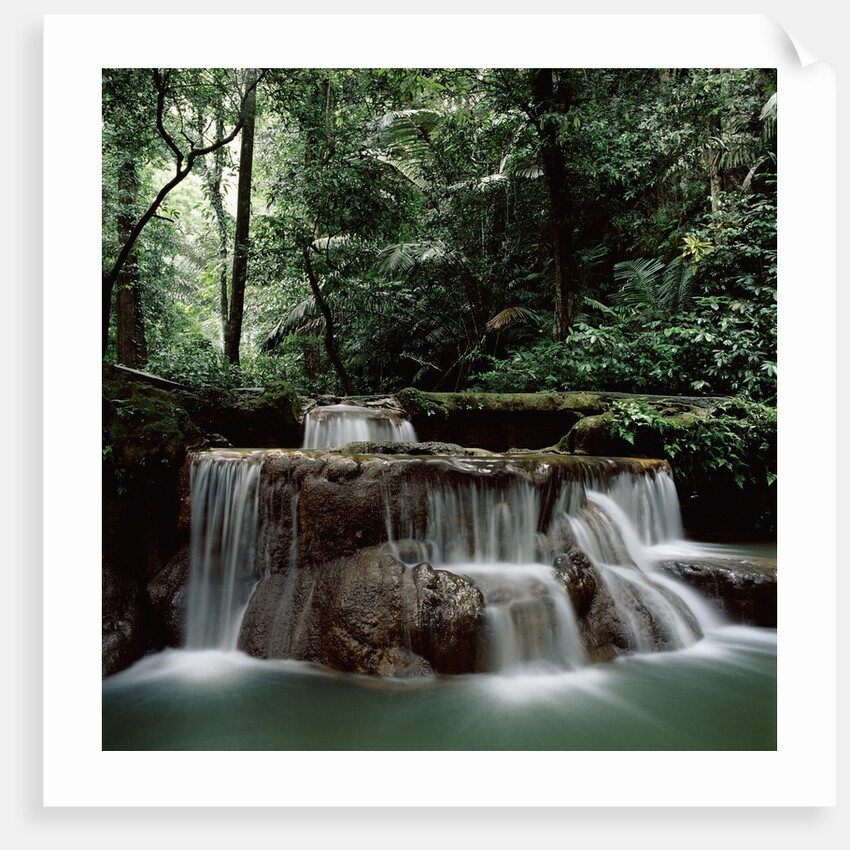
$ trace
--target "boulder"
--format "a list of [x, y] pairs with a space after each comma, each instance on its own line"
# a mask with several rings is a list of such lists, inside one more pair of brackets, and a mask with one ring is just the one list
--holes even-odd
[[427, 562], [416, 566], [412, 572], [415, 605], [410, 631], [411, 647], [426, 660], [436, 673], [455, 674], [478, 672], [486, 669], [486, 651], [484, 639], [484, 601], [480, 591], [465, 578], [445, 570], [435, 569]]
[[158, 613], [164, 643], [169, 646], [180, 646], [183, 642], [186, 610], [186, 596], [189, 573], [189, 548], [185, 545], [154, 578], [147, 584], [146, 591], [152, 607]]
[[777, 624], [777, 565], [767, 562], [713, 558], [693, 558], [662, 561], [659, 566], [668, 573], [696, 587], [713, 602], [718, 609], [736, 622], [748, 625], [775, 628]]
[[577, 617], [581, 620], [587, 617], [598, 589], [598, 575], [587, 555], [579, 549], [574, 549], [568, 553], [557, 556], [553, 562], [557, 577], [564, 585], [568, 592]]
[[104, 563], [102, 570], [102, 678], [106, 677], [125, 668], [143, 656], [147, 647], [147, 642], [143, 624], [144, 615], [142, 594], [137, 585], [123, 577]]
[[476, 672], [483, 656], [482, 641], [483, 603], [479, 592], [465, 579], [421, 564], [411, 570], [379, 546], [358, 551], [352, 557], [341, 557], [311, 569], [295, 567], [265, 577], [257, 587], [244, 617], [238, 646], [246, 652], [260, 658], [284, 657], [317, 662], [336, 670], [370, 675], [398, 677]]

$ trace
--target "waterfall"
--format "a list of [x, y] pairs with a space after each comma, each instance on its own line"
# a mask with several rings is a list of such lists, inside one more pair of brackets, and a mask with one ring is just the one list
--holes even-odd
[[405, 494], [401, 495], [402, 508], [393, 512], [385, 501], [388, 537], [393, 551], [410, 565], [426, 559], [433, 566], [468, 577], [483, 593], [491, 658], [495, 668], [504, 671], [557, 667], [571, 670], [586, 664], [575, 611], [565, 586], [554, 577], [553, 558], [565, 544], [564, 523], [600, 575], [627, 628], [630, 648], [647, 652], [660, 642], [672, 649], [687, 646], [701, 636], [699, 618], [671, 584], [652, 575], [648, 547], [682, 536], [673, 478], [665, 468], [635, 471], [614, 460], [589, 462], [578, 476], [559, 475], [543, 466], [535, 470], [526, 469], [520, 461], [481, 459], [454, 460], [452, 468], [469, 474], [468, 480], [441, 482], [428, 490], [424, 523], [418, 510], [404, 511]]
[[650, 475], [641, 476], [619, 473], [603, 489], [598, 479], [591, 478], [588, 492], [586, 507], [568, 519], [578, 545], [595, 566], [628, 629], [630, 646], [637, 651], [648, 651], [660, 632], [669, 648], [683, 648], [701, 637], [703, 630], [719, 625], [719, 618], [704, 599], [685, 586], [662, 575], [656, 570], [652, 549], [659, 544], [672, 544], [682, 538], [682, 528], [673, 478], [665, 471], [657, 471]]
[[236, 649], [242, 613], [257, 579], [256, 550], [259, 487], [263, 461], [261, 453], [247, 454], [219, 452], [195, 458], [189, 470], [192, 506], [189, 579], [187, 601], [186, 646], [191, 649]]
[[338, 404], [317, 407], [312, 409], [305, 418], [303, 448], [314, 450], [343, 445], [350, 442], [378, 441], [415, 442], [417, 438], [414, 428], [399, 412], [380, 408], [361, 407], [347, 404]]
[[[357, 610], [359, 619], [345, 621], [358, 637], [345, 646], [369, 645], [374, 626], [396, 622], [406, 638], [387, 649], [404, 654], [415, 631], [420, 649], [460, 635], [451, 617], [466, 617], [463, 633], [476, 640], [474, 669], [514, 673], [573, 670], [616, 653], [685, 648], [718, 622], [701, 595], [656, 569], [657, 549], [682, 538], [675, 488], [669, 466], [658, 461], [570, 457], [528, 453], [464, 457], [344, 456], [295, 450], [213, 451], [195, 457], [191, 469], [192, 511], [191, 573], [188, 588], [186, 645], [190, 648], [245, 649], [262, 657], [313, 657], [325, 634], [337, 634], [339, 612]], [[424, 562], [445, 575], [424, 588], [418, 566]], [[381, 586], [358, 584], [368, 571]]]

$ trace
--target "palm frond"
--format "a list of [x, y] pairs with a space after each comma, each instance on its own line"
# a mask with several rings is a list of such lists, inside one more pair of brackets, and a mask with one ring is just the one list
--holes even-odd
[[379, 122], [378, 126], [379, 130], [384, 132], [391, 131], [397, 133], [401, 133], [412, 128], [429, 131], [435, 127], [443, 117], [443, 113], [439, 110], [432, 108], [411, 108], [403, 110], [392, 111], [384, 115]]
[[590, 307], [604, 313], [613, 313], [612, 308], [598, 300], [590, 297], [583, 297], [580, 304], [584, 307]]
[[434, 151], [431, 135], [444, 115], [441, 111], [429, 108], [392, 111], [384, 115], [377, 125], [377, 129], [371, 140], [371, 145], [365, 150], [364, 154], [387, 166], [421, 190], [427, 189], [429, 184], [424, 174], [424, 166], [433, 159]]
[[494, 316], [487, 322], [485, 327], [489, 331], [500, 330], [518, 322], [525, 322], [535, 325], [540, 325], [540, 317], [530, 309], [518, 305], [514, 305], [506, 308]]
[[387, 246], [378, 252], [376, 265], [378, 271], [387, 274], [393, 274], [397, 272], [403, 272], [409, 269], [415, 264], [416, 260], [415, 256], [412, 250], [413, 243], [397, 243], [399, 244]]
[[514, 173], [516, 177], [527, 179], [536, 179], [543, 176], [544, 172], [541, 166], [535, 164], [531, 164], [515, 169]]
[[271, 351], [278, 347], [290, 333], [294, 333], [317, 321], [324, 323], [322, 317], [314, 317], [317, 310], [315, 299], [312, 295], [304, 299], [293, 307], [286, 316], [279, 321], [275, 327], [259, 344], [259, 350], [266, 352]]
[[752, 181], [761, 166], [768, 162], [772, 162], [775, 168], [776, 164], [776, 156], [772, 152], [759, 159], [750, 169], [742, 183], [742, 190], [747, 193], [750, 189]]
[[334, 236], [320, 237], [313, 240], [312, 246], [318, 250], [323, 251], [333, 248], [343, 247], [349, 244], [353, 241], [350, 234], [339, 234]]
[[691, 287], [694, 276], [694, 266], [685, 260], [685, 256], [679, 256], [670, 262], [664, 269], [660, 286], [658, 291], [660, 304], [666, 311], [671, 312], [682, 309], [688, 302], [691, 292]]
[[421, 164], [418, 160], [410, 158], [406, 159], [399, 157], [394, 157], [379, 151], [366, 151], [367, 154], [371, 156], [377, 161], [387, 166], [393, 171], [402, 177], [422, 191], [426, 190], [430, 185], [428, 181], [424, 176], [422, 172]]
[[484, 177], [477, 181], [475, 187], [477, 191], [482, 192], [496, 185], [501, 185], [508, 179], [506, 174], [496, 173]]
[[777, 115], [777, 94], [775, 91], [764, 105], [760, 114], [760, 118], [763, 128], [763, 136], [765, 141], [769, 141], [776, 135]]
[[657, 258], [618, 262], [614, 267], [614, 279], [622, 283], [620, 290], [613, 296], [616, 302], [628, 307], [639, 308], [654, 307], [658, 299], [657, 286], [657, 276], [664, 266], [662, 261]]
[[418, 263], [427, 262], [444, 258], [447, 252], [444, 244], [438, 240], [433, 242], [404, 242], [387, 246], [378, 252], [376, 264], [377, 271], [387, 275], [407, 271]]

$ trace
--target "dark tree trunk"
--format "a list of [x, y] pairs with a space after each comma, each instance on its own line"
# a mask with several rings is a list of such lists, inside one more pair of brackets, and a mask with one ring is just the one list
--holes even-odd
[[165, 129], [163, 122], [163, 116], [167, 108], [165, 101], [167, 90], [167, 84], [157, 68], [153, 70], [155, 84], [159, 93], [157, 111], [157, 124], [160, 135], [176, 155], [176, 171], [171, 180], [162, 187], [148, 208], [131, 230], [110, 270], [102, 273], [102, 354], [106, 353], [113, 292], [126, 263], [131, 255], [136, 242], [144, 228], [153, 217], [170, 191], [189, 175], [197, 158], [222, 148], [231, 142], [242, 129], [247, 98], [251, 96], [253, 105], [254, 90], [259, 77], [255, 77], [243, 98], [239, 120], [228, 135], [205, 147], [194, 148], [185, 156]]
[[250, 89], [244, 112], [244, 123], [242, 129], [236, 217], [236, 232], [234, 248], [232, 280], [225, 338], [225, 354], [231, 363], [238, 365], [248, 263], [252, 173], [256, 103], [254, 80], [248, 80]]
[[572, 323], [575, 309], [575, 293], [577, 280], [572, 266], [573, 244], [572, 236], [574, 215], [573, 204], [568, 185], [566, 159], [558, 138], [558, 125], [553, 115], [564, 112], [570, 106], [563, 95], [556, 95], [552, 69], [534, 69], [531, 77], [535, 113], [537, 117], [541, 159], [546, 181], [549, 199], [549, 240], [554, 262], [555, 280], [556, 334], [558, 340], [564, 339]]
[[[721, 114], [718, 105], [709, 112], [707, 124], [708, 138], [705, 154], [706, 167], [708, 172], [711, 209], [712, 213], [716, 213], [719, 209], [720, 201], [720, 195], [725, 187], [721, 168], [722, 146], [722, 136], [723, 132]], [[720, 69], [712, 69], [712, 74], [720, 74]]]
[[306, 247], [303, 251], [306, 272], [311, 291], [325, 321], [325, 333], [324, 338], [326, 351], [337, 374], [345, 394], [353, 395], [352, 384], [340, 356], [336, 342], [333, 315], [320, 290], [319, 283], [314, 271], [310, 255], [311, 247]]
[[[130, 253], [117, 278], [116, 317], [116, 362], [132, 368], [140, 367], [147, 360], [147, 353], [141, 302], [138, 263], [135, 255]], [[118, 176], [118, 204], [117, 229], [120, 242], [125, 243], [132, 233], [137, 189], [137, 185], [134, 162], [126, 159], [120, 166]]]

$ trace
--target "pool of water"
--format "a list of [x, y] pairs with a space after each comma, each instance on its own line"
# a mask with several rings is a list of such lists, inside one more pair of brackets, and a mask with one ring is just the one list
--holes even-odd
[[776, 750], [776, 630], [726, 625], [684, 650], [627, 657], [573, 671], [530, 670], [519, 675], [491, 674], [406, 680], [384, 680], [332, 672], [315, 665], [289, 661], [261, 661], [236, 652], [169, 650], [147, 657], [103, 683], [102, 746], [104, 750], [564, 750]]

